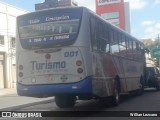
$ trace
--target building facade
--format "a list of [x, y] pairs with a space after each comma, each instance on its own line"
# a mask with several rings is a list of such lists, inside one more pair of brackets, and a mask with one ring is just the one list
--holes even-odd
[[130, 13], [129, 2], [125, 3], [124, 4], [124, 0], [96, 0], [96, 13], [112, 24], [128, 32], [129, 34], [130, 32]]
[[47, 9], [59, 7], [65, 7], [74, 6], [78, 6], [77, 2], [73, 0], [46, 0], [42, 3], [35, 4], [35, 10], [37, 11]]
[[16, 18], [17, 16], [28, 12], [24, 10], [23, 10], [8, 4], [1, 2], [0, 3], [0, 24], [1, 22], [0, 29], [0, 88], [14, 88], [16, 85], [16, 62], [15, 51], [16, 33]]

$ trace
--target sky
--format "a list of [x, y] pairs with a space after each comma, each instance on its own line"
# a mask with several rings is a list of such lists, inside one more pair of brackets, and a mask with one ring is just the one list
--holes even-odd
[[[123, 1], [130, 2], [130, 6], [131, 24], [131, 34], [135, 37], [139, 39], [151, 38], [154, 39], [158, 37], [158, 34], [160, 34], [160, 13], [159, 15], [160, 7], [160, 0], [125, 0]], [[35, 4], [44, 2], [46, 0], [0, 0], [0, 1], [17, 7], [28, 11], [30, 12], [35, 11], [34, 6]], [[95, 0], [74, 0], [77, 1], [79, 6], [84, 6], [94, 11], [95, 11]]]

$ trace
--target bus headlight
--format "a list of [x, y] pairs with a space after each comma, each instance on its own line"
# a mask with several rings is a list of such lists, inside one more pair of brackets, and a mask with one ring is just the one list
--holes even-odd
[[19, 70], [23, 70], [23, 65], [19, 65]]
[[76, 65], [79, 66], [83, 65], [82, 64], [82, 62], [83, 61], [80, 60], [76, 61]]
[[82, 68], [78, 68], [77, 71], [79, 74], [83, 73], [83, 69]]
[[23, 73], [21, 72], [19, 72], [19, 77], [23, 77]]

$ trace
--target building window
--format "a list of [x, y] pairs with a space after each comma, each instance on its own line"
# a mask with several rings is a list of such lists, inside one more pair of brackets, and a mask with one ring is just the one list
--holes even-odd
[[0, 35], [0, 45], [4, 45], [4, 36], [2, 35]]
[[14, 48], [15, 48], [15, 37], [11, 37], [11, 47]]

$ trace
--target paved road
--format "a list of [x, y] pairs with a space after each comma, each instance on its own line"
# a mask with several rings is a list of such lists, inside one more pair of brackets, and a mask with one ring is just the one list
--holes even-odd
[[18, 109], [18, 110], [27, 111], [31, 111], [29, 110], [36, 111], [62, 111], [66, 110], [77, 111], [89, 111], [94, 110], [117, 111], [160, 111], [160, 92], [155, 92], [152, 88], [151, 90], [147, 90], [143, 95], [131, 97], [129, 96], [123, 96], [123, 99], [120, 105], [116, 107], [108, 106], [106, 107], [101, 104], [100, 104], [98, 100], [81, 101], [77, 101], [77, 102], [74, 108], [66, 109], [61, 109], [56, 106], [55, 102], [52, 101], [52, 102], [35, 105], [23, 108]]
[[[29, 106], [24, 108], [16, 109], [19, 111], [93, 111], [91, 110], [101, 111], [121, 111], [119, 112], [124, 111], [160, 111], [160, 92], [156, 92], [152, 90], [149, 90], [144, 93], [144, 94], [140, 96], [130, 97], [127, 96], [123, 97], [123, 101], [122, 102], [119, 106], [115, 107], [109, 106], [105, 107], [99, 103], [100, 102], [94, 100], [90, 101], [77, 101], [75, 108], [69, 109], [61, 109], [57, 107], [53, 101], [51, 102], [35, 105]], [[156, 117], [114, 117], [116, 116], [110, 117], [103, 117], [104, 114], [102, 114], [102, 117], [92, 117], [96, 114], [95, 112], [93, 116], [91, 113], [88, 117], [60, 117], [48, 118], [46, 119], [53, 120], [79, 120], [107, 120], [129, 120], [156, 120], [160, 119], [160, 118]], [[101, 112], [97, 112], [97, 114], [101, 114]], [[45, 120], [46, 118], [42, 118], [42, 120], [44, 119]]]

